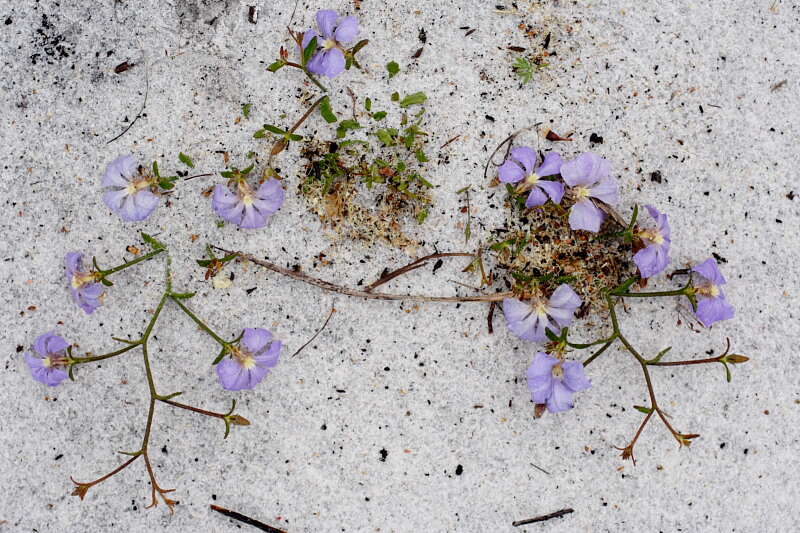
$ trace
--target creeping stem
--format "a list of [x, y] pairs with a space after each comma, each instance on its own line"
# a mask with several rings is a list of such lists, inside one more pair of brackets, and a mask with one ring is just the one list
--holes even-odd
[[148, 253], [142, 256], [107, 270], [99, 270], [99, 273], [104, 277], [105, 277], [123, 270], [127, 268], [142, 262], [146, 261], [155, 256], [165, 251], [165, 248], [159, 248]]
[[230, 344], [217, 334], [199, 318], [178, 298], [171, 295], [170, 297], [172, 301], [176, 303], [181, 310], [190, 318], [205, 332], [224, 348], [230, 347]]

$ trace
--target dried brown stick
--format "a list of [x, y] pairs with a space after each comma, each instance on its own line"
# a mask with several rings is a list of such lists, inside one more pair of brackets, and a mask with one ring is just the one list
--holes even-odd
[[371, 292], [342, 286], [311, 276], [300, 271], [283, 267], [240, 251], [233, 251], [212, 245], [213, 248], [228, 254], [234, 254], [238, 257], [246, 260], [287, 277], [315, 286], [324, 290], [340, 294], [367, 299], [393, 301], [440, 302], [451, 302], [455, 303], [468, 302], [498, 302], [512, 296], [511, 292], [496, 293], [471, 296], [433, 296], [402, 294], [394, 294]]
[[554, 518], [558, 518], [563, 516], [574, 512], [574, 510], [570, 508], [567, 508], [544, 515], [538, 516], [533, 518], [512, 522], [512, 526], [516, 527], [533, 523], [546, 521]]
[[234, 511], [212, 504], [211, 503], [210, 508], [215, 511], [225, 516], [239, 521], [243, 523], [269, 533], [287, 533], [283, 530], [275, 528], [255, 519], [249, 517], [238, 512]]
[[365, 288], [365, 292], [370, 292], [377, 287], [399, 276], [421, 267], [429, 260], [450, 257], [474, 257], [474, 254], [462, 252], [448, 252], [446, 253], [434, 253], [424, 257], [420, 258], [405, 266], [390, 272], [383, 275], [377, 280]]
[[336, 310], [333, 305], [326, 319], [322, 325], [309, 340], [305, 343], [291, 356], [292, 358], [296, 356], [310, 344], [314, 341], [319, 334], [326, 328], [329, 322]]

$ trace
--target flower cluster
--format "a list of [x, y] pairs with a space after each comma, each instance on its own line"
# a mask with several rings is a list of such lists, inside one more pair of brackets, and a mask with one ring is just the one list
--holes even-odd
[[[556, 206], [565, 201], [569, 210], [569, 225], [571, 229], [598, 233], [610, 212], [619, 202], [619, 188], [612, 175], [610, 162], [590, 151], [566, 162], [557, 152], [547, 152], [539, 164], [537, 154], [530, 146], [511, 148], [508, 158], [498, 168], [499, 181], [514, 187], [508, 190], [514, 195], [526, 193], [525, 208], [538, 208], [550, 202]], [[528, 284], [523, 284], [515, 290], [515, 296], [503, 300], [503, 310], [510, 331], [523, 340], [540, 343], [556, 339], [573, 320], [575, 312], [581, 304], [581, 299], [568, 284], [561, 284], [547, 300], [534, 283], [533, 295]], [[528, 371], [528, 383], [534, 403], [545, 406], [552, 413], [572, 408], [572, 394], [590, 387], [581, 363], [565, 360], [564, 351], [567, 341], [554, 344], [552, 353], [538, 352]], [[671, 231], [667, 215], [647, 204], [646, 209], [654, 222], [637, 226], [636, 215], [625, 230], [617, 234], [633, 244], [635, 251], [633, 260], [643, 281], [665, 271], [670, 262]], [[687, 296], [695, 309], [697, 317], [705, 326], [733, 317], [734, 312], [719, 286], [726, 282], [713, 258], [691, 269], [700, 279], [698, 283], [666, 295], [681, 294]]]

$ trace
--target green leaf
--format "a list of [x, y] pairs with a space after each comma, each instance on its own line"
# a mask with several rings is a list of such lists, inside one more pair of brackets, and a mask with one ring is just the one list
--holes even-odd
[[275, 72], [286, 65], [285, 61], [279, 60], [274, 62], [267, 67], [267, 70], [274, 73]]
[[153, 173], [156, 177], [160, 177], [158, 165], [156, 161], [154, 161], [152, 166], [153, 172]]
[[424, 223], [427, 218], [429, 214], [429, 212], [427, 208], [420, 211], [417, 216], [417, 222], [420, 224]]
[[174, 188], [174, 180], [168, 179], [170, 178], [166, 178], [158, 181], [158, 186], [162, 189], [166, 190], [170, 190]]
[[317, 48], [317, 37], [314, 37], [305, 48], [303, 51], [302, 62], [302, 66], [305, 68], [312, 57]]
[[399, 65], [394, 61], [390, 61], [386, 66], [389, 76], [390, 79], [399, 73], [400, 69]]
[[300, 135], [294, 134], [288, 134], [288, 140], [293, 141], [299, 141], [303, 139], [304, 138]]
[[338, 120], [332, 109], [329, 97], [325, 96], [320, 104], [320, 111], [322, 116], [327, 123], [334, 123]]
[[251, 103], [247, 103], [242, 105], [242, 111], [243, 115], [245, 118], [249, 118], [252, 105]]
[[257, 139], [265, 138], [266, 136], [266, 130], [264, 129], [260, 129], [254, 133], [253, 137]]
[[197, 264], [201, 267], [207, 268], [208, 267], [212, 265], [213, 260], [209, 259], [202, 259], [200, 260], [196, 260]]
[[178, 299], [188, 299], [193, 297], [196, 293], [194, 292], [186, 292], [182, 293], [171, 293], [171, 296]]
[[373, 114], [372, 117], [374, 120], [379, 121], [383, 119], [387, 116], [387, 112], [385, 111], [378, 111]]
[[396, 144], [396, 137], [398, 134], [398, 130], [394, 128], [388, 128], [384, 129], [379, 129], [374, 133], [385, 146], [392, 146]]
[[365, 108], [367, 111], [371, 111], [372, 105], [372, 101], [368, 96], [365, 101]]
[[391, 101], [398, 101], [399, 99], [399, 93], [397, 92], [393, 92], [391, 96]]
[[418, 92], [405, 96], [400, 102], [399, 107], [406, 108], [412, 105], [416, 105], [423, 104], [427, 100], [427, 96], [422, 92]]
[[251, 165], [240, 171], [240, 172], [242, 175], [246, 175], [250, 173], [253, 169], [254, 168], [254, 164], [251, 164]]
[[264, 125], [264, 129], [272, 133], [279, 135], [285, 135], [287, 132], [275, 126], [271, 125]]
[[359, 123], [355, 120], [351, 119], [347, 119], [340, 122], [337, 128], [337, 138], [344, 138], [348, 130], [354, 130], [362, 128]]
[[182, 152], [179, 152], [179, 160], [187, 166], [191, 168], [195, 168], [195, 165], [192, 159], [188, 156]]
[[417, 161], [421, 163], [428, 162], [429, 160], [424, 151], [420, 148], [416, 150], [415, 154]]
[[634, 405], [634, 409], [645, 414], [650, 414], [653, 410], [650, 408], [644, 406]]
[[166, 248], [165, 245], [150, 235], [143, 232], [141, 234], [143, 241], [156, 250], [162, 249]]

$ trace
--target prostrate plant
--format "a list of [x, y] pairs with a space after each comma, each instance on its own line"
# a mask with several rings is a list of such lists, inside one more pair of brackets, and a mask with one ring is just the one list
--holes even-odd
[[249, 420], [235, 413], [236, 400], [226, 413], [209, 411], [173, 400], [182, 392], [163, 394], [158, 392], [149, 356], [149, 344], [155, 327], [167, 304], [174, 304], [189, 317], [221, 347], [212, 363], [216, 368], [220, 385], [227, 390], [251, 389], [261, 382], [278, 363], [282, 346], [281, 342], [273, 339], [272, 333], [262, 328], [245, 328], [240, 337], [228, 342], [206, 324], [184, 303], [195, 294], [173, 290], [168, 249], [163, 244], [147, 234], [142, 234], [143, 239], [153, 250], [136, 259], [106, 270], [99, 268], [95, 259], [93, 270], [83, 271], [80, 252], [67, 253], [67, 277], [75, 302], [88, 313], [95, 311], [102, 297], [103, 287], [112, 285], [109, 276], [163, 253], [166, 257], [164, 289], [154, 312], [143, 333], [134, 340], [114, 337], [123, 347], [98, 355], [88, 352], [81, 356], [73, 355], [73, 346], [54, 332], [45, 333], [37, 338], [33, 346], [33, 352], [25, 352], [25, 359], [35, 380], [49, 386], [57, 386], [67, 378], [75, 379], [74, 371], [77, 366], [117, 357], [141, 347], [146, 379], [149, 391], [149, 405], [142, 442], [137, 450], [121, 453], [131, 457], [112, 471], [92, 481], [85, 482], [73, 481], [75, 487], [72, 494], [83, 499], [90, 488], [117, 474], [141, 457], [151, 482], [152, 498], [149, 507], [157, 505], [159, 496], [171, 510], [177, 502], [166, 495], [176, 489], [164, 489], [157, 482], [149, 453], [150, 438], [154, 422], [156, 402], [224, 421], [226, 439], [233, 425], [250, 425]]
[[[523, 340], [546, 344], [547, 352], [537, 352], [528, 371], [528, 384], [538, 417], [546, 410], [559, 413], [573, 407], [572, 393], [591, 387], [582, 370], [619, 341], [641, 367], [650, 400], [650, 406], [636, 406], [646, 416], [632, 440], [623, 450], [623, 458], [633, 458], [633, 448], [643, 429], [655, 412], [680, 445], [688, 445], [699, 435], [681, 433], [674, 428], [658, 404], [649, 371], [649, 366], [675, 366], [709, 363], [722, 363], [730, 380], [728, 365], [746, 362], [747, 357], [727, 351], [719, 357], [697, 360], [662, 362], [670, 347], [647, 359], [634, 348], [621, 331], [615, 307], [626, 298], [687, 297], [699, 321], [706, 326], [733, 317], [734, 313], [720, 287], [725, 281], [714, 259], [709, 259], [685, 273], [689, 275], [686, 285], [676, 290], [646, 292], [632, 291], [634, 285], [645, 286], [648, 279], [664, 271], [670, 262], [670, 229], [668, 217], [652, 206], [645, 206], [656, 225], [641, 226], [637, 224], [638, 207], [634, 206], [630, 222], [624, 221], [613, 208], [619, 203], [618, 185], [612, 176], [610, 162], [589, 151], [566, 163], [558, 153], [547, 153], [538, 167], [536, 153], [529, 147], [510, 148], [514, 135], [509, 138], [508, 157], [498, 169], [498, 181], [507, 184], [511, 216], [534, 220], [541, 215], [546, 220], [567, 217], [571, 229], [588, 242], [620, 241], [620, 246], [607, 248], [609, 261], [627, 264], [631, 252], [639, 273], [613, 284], [598, 287], [581, 279], [593, 276], [593, 272], [574, 268], [573, 258], [563, 252], [573, 250], [577, 257], [586, 255], [580, 248], [574, 250], [570, 241], [563, 247], [549, 272], [526, 268], [531, 262], [511, 262], [502, 257], [508, 270], [505, 282], [514, 293], [503, 301], [503, 309], [510, 331]], [[587, 298], [604, 301], [612, 331], [608, 335], [590, 343], [575, 343], [570, 340], [568, 328], [582, 302], [569, 285], [561, 284], [547, 301], [543, 289], [562, 278], [570, 265], [569, 278], [580, 284]], [[601, 346], [582, 363], [567, 359], [572, 349], [579, 350]], [[530, 229], [513, 239], [522, 239], [523, 246], [517, 248], [515, 255], [521, 254], [526, 244], [539, 237]], [[622, 226], [620, 231], [610, 231], [610, 225]], [[608, 233], [591, 236], [605, 227]], [[538, 226], [546, 235], [549, 228]]]

